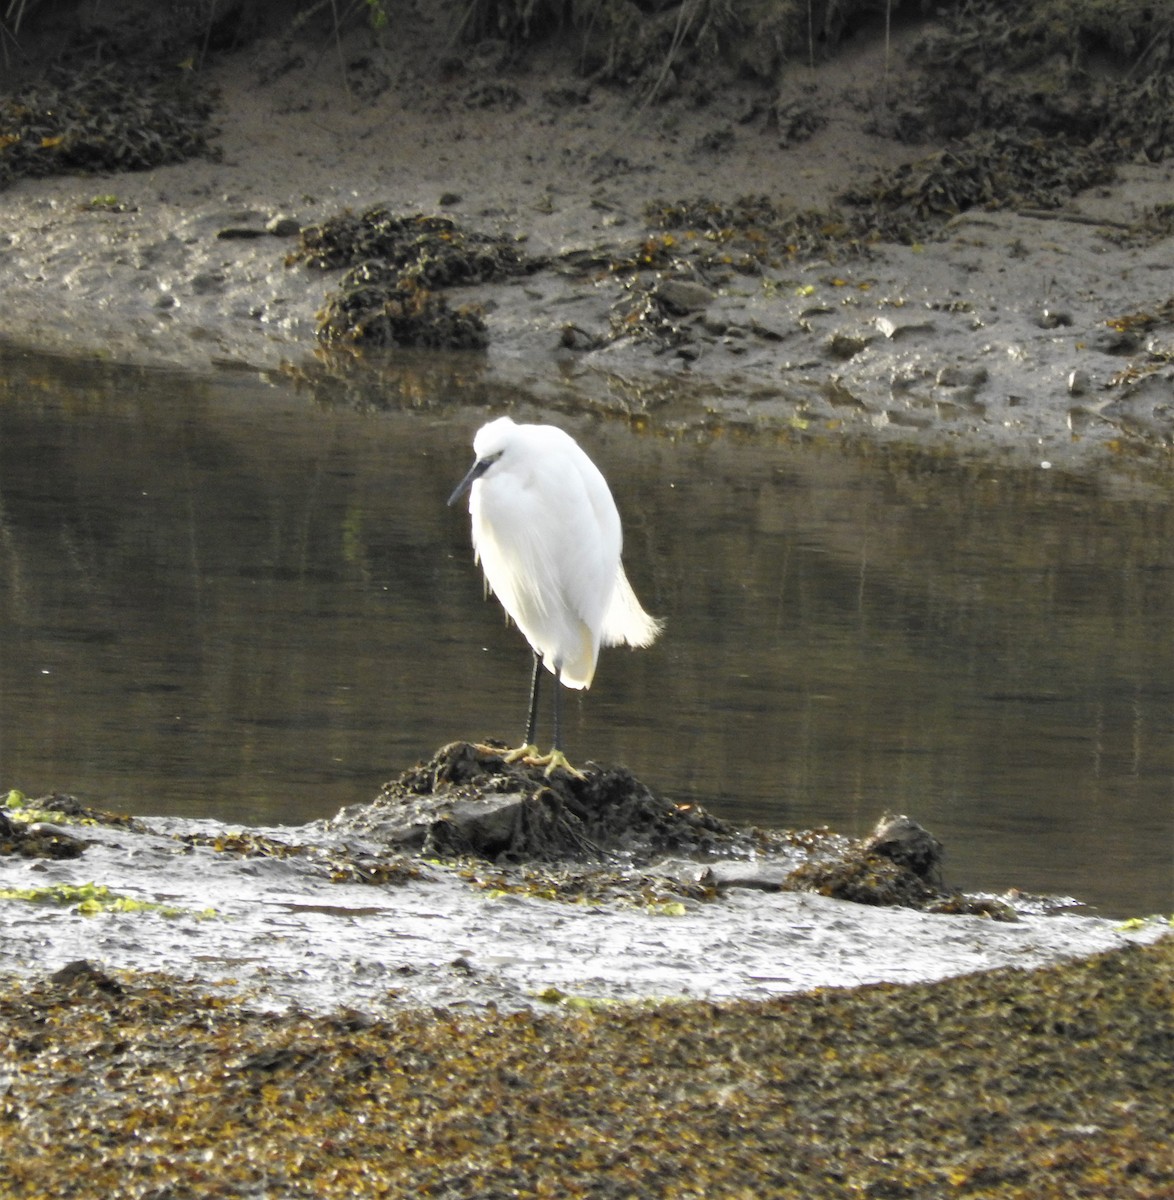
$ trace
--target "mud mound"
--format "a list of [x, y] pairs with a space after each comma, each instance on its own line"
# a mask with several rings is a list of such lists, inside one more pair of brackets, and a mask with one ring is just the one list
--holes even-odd
[[942, 886], [942, 844], [920, 824], [903, 815], [884, 814], [869, 836], [848, 846], [830, 858], [809, 861], [796, 869], [783, 883], [784, 890], [805, 891], [862, 904], [913, 908], [921, 911], [979, 915], [1012, 922], [1018, 918], [1009, 904], [988, 897], [970, 896]]
[[[524, 872], [511, 883], [494, 875], [493, 888], [564, 896], [601, 895], [618, 885], [610, 866], [648, 868], [671, 892], [712, 899], [730, 887], [772, 891], [805, 891], [864, 904], [1017, 919], [1011, 908], [999, 901], [965, 895], [941, 884], [942, 844], [909, 817], [885, 814], [868, 837], [854, 841], [822, 831], [771, 831], [734, 825], [715, 817], [698, 805], [677, 803], [653, 792], [625, 768], [588, 763], [582, 779], [560, 770], [547, 777], [541, 767], [507, 762], [495, 747], [456, 742], [384, 786], [376, 800], [344, 809], [324, 826], [333, 833], [354, 833], [400, 852], [443, 858], [476, 858]], [[682, 872], [682, 858], [698, 865]]]
[[413, 768], [386, 785], [374, 802], [345, 809], [327, 824], [334, 831], [352, 831], [404, 850], [443, 857], [470, 855], [496, 862], [604, 862], [620, 854], [637, 864], [665, 856], [725, 856], [747, 852], [758, 843], [754, 831], [743, 830], [712, 816], [698, 805], [679, 805], [654, 793], [624, 768], [587, 765], [584, 780], [556, 770], [549, 779], [540, 767], [507, 763], [496, 749], [459, 742], [444, 746], [429, 762]]

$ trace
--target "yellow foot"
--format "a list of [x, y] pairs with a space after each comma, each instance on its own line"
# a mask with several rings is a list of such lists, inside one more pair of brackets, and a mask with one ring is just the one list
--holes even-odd
[[538, 746], [531, 744], [526, 744], [505, 752], [501, 756], [506, 763], [524, 762], [532, 765], [539, 755]]
[[545, 766], [544, 775], [549, 778], [556, 769], [561, 769], [577, 779], [585, 780], [586, 776], [572, 765], [560, 749], [555, 748], [546, 756], [529, 756], [524, 760], [531, 765]]
[[561, 750], [555, 748], [548, 754], [542, 755], [535, 744], [528, 744], [508, 750], [486, 745], [479, 745], [475, 748], [483, 752], [500, 756], [505, 763], [511, 764], [520, 762], [529, 766], [545, 767], [544, 774], [548, 777], [557, 769], [561, 769], [578, 779], [585, 780], [586, 776], [572, 765]]

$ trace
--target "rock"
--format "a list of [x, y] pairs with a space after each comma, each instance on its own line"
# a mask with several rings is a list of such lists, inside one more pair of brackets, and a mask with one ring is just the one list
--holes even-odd
[[955, 388], [962, 387], [979, 388], [989, 380], [989, 373], [985, 367], [956, 364], [942, 368], [938, 373], [936, 381], [939, 386]]
[[940, 897], [939, 892], [909, 870], [884, 857], [864, 854], [858, 848], [837, 861], [807, 863], [795, 870], [786, 881], [786, 890], [809, 892], [855, 903], [923, 909]]
[[885, 814], [861, 846], [862, 851], [869, 855], [881, 855], [906, 868], [922, 879], [939, 879], [942, 856], [942, 844], [921, 825], [904, 815]]
[[215, 271], [199, 272], [191, 278], [191, 290], [197, 295], [204, 295], [222, 290], [227, 282], [224, 274]]
[[868, 337], [835, 332], [827, 341], [824, 348], [829, 357], [842, 361], [846, 361], [854, 357], [866, 348], [872, 340]]
[[1065, 311], [1058, 311], [1046, 308], [1041, 311], [1036, 320], [1036, 324], [1043, 329], [1052, 329], [1071, 326], [1074, 322], [1071, 314]]
[[1075, 369], [1068, 375], [1067, 389], [1071, 396], [1083, 396], [1089, 391], [1091, 382], [1088, 371], [1081, 369]]
[[283, 214], [275, 214], [265, 225], [265, 230], [270, 235], [284, 238], [297, 236], [301, 230], [301, 224], [296, 218]]
[[656, 285], [653, 293], [657, 300], [677, 314], [684, 314], [705, 309], [715, 298], [713, 292], [705, 286], [688, 280], [668, 278], [659, 281]]
[[1018, 919], [1013, 909], [1000, 901], [966, 895], [943, 886], [940, 879], [942, 848], [940, 842], [919, 824], [906, 816], [884, 815], [868, 837], [848, 847], [843, 853], [809, 861], [792, 872], [783, 883], [786, 891], [805, 891], [862, 904], [909, 907], [921, 911], [977, 914], [1011, 922]]
[[49, 976], [51, 982], [63, 988], [71, 990], [95, 990], [118, 996], [123, 994], [123, 989], [119, 983], [87, 960], [73, 960]]
[[886, 316], [880, 316], [874, 319], [874, 326], [887, 338], [894, 340], [901, 338], [932, 334], [935, 330], [935, 324], [931, 321], [897, 323]]
[[741, 861], [734, 860], [713, 863], [708, 869], [711, 879], [718, 889], [736, 888], [772, 892], [785, 890], [784, 885], [794, 869], [795, 864], [783, 861], [767, 861], [761, 860]]

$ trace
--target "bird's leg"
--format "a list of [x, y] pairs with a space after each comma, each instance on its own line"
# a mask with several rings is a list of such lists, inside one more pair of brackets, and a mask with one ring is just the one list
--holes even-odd
[[542, 665], [541, 657], [535, 651], [530, 693], [527, 727], [524, 741], [526, 745], [531, 746], [535, 744], [535, 739], [537, 720], [537, 713]]
[[554, 770], [560, 768], [579, 779], [585, 779], [584, 775], [570, 764], [561, 747], [561, 665], [556, 663], [553, 699], [553, 722], [554, 738], [552, 751], [545, 755], [540, 754], [534, 740], [536, 731], [538, 702], [542, 665], [541, 657], [536, 653], [534, 657], [534, 670], [532, 680], [525, 744], [502, 755], [503, 760], [508, 763], [522, 762], [528, 765], [545, 767], [545, 776], [550, 776]]
[[571, 765], [561, 747], [561, 699], [562, 695], [561, 672], [561, 664], [556, 663], [553, 705], [553, 729], [554, 733], [552, 749], [548, 755], [527, 757], [527, 761], [545, 767], [544, 774], [548, 777], [557, 769], [562, 769], [576, 778], [585, 779], [585, 775]]
[[529, 761], [539, 753], [534, 740], [536, 731], [538, 699], [539, 695], [542, 664], [540, 656], [535, 651], [526, 731], [523, 745], [507, 753], [503, 758], [509, 764], [520, 760]]

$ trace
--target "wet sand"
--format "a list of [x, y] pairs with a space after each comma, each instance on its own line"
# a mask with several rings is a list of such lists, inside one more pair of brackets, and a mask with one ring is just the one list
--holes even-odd
[[1162, 1197], [1174, 1186], [1168, 1110], [1174, 1026], [1174, 940], [1165, 921], [1114, 923], [1083, 915], [1034, 915], [1022, 896], [1018, 921], [916, 912], [761, 889], [779, 862], [733, 860], [734, 883], [694, 900], [676, 862], [584, 875], [561, 893], [532, 868], [392, 856], [324, 824], [259, 831], [175, 819], [82, 821], [30, 825], [50, 856], [3, 859], [4, 882], [30, 892], [0, 904], [8, 975], [0, 980], [0, 1171], [8, 1197], [351, 1195], [717, 1197], [907, 1195]]

